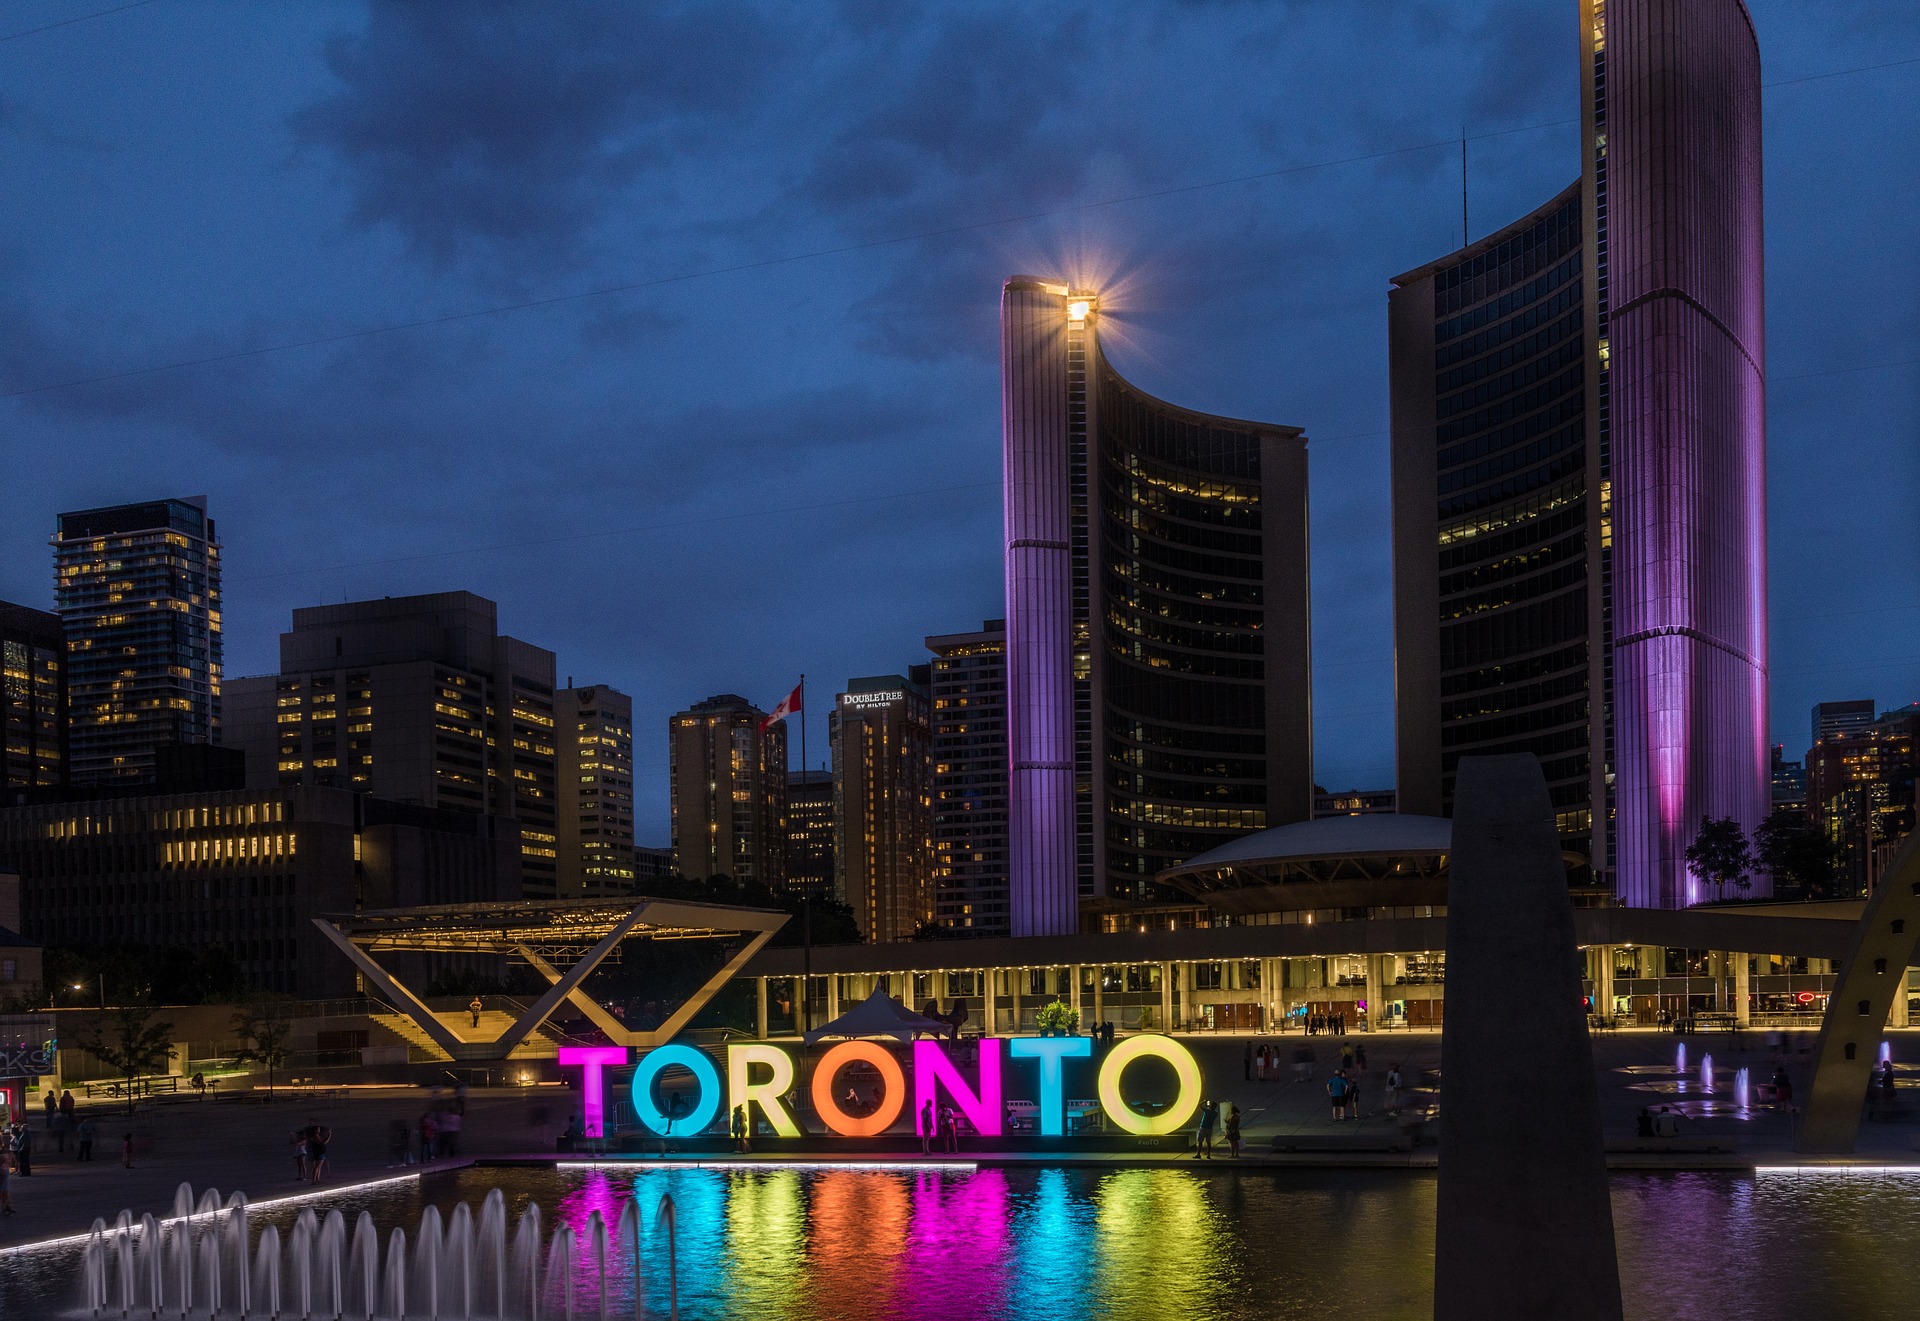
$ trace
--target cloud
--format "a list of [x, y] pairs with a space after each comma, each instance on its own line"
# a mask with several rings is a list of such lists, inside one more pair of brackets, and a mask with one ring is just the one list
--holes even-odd
[[375, 0], [365, 30], [331, 37], [325, 51], [338, 90], [291, 114], [296, 141], [325, 158], [350, 196], [350, 220], [360, 227], [394, 230], [414, 254], [439, 268], [490, 258], [540, 270], [577, 264], [624, 208], [644, 213], [668, 200], [673, 185], [660, 172], [677, 161], [731, 149], [788, 59], [778, 16], [735, 3], [638, 6], [613, 0], [555, 6]]

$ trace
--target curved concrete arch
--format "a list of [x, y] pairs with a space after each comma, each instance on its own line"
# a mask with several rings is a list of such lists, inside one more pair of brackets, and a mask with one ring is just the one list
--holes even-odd
[[1920, 943], [1920, 833], [1914, 834], [1899, 851], [1866, 906], [1830, 997], [1816, 1050], [1815, 1067], [1796, 1149], [1809, 1154], [1849, 1154], [1853, 1150], [1879, 1041], [1887, 1025], [1895, 994], [1904, 992], [1908, 968]]

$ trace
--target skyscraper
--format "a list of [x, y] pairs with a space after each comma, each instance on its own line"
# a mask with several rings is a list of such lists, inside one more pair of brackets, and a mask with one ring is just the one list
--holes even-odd
[[312, 785], [347, 788], [382, 799], [513, 818], [519, 822], [524, 892], [530, 897], [553, 898], [558, 886], [554, 653], [498, 632], [496, 603], [468, 592], [450, 592], [296, 609], [291, 631], [280, 635], [280, 675], [238, 679], [229, 687], [229, 743], [246, 749], [249, 787]]
[[1015, 276], [1002, 291], [1002, 340], [1011, 926], [1013, 935], [1065, 934], [1078, 929], [1077, 900], [1088, 895], [1145, 899], [1156, 873], [1250, 830], [1310, 818], [1312, 789], [1306, 442], [1302, 430], [1199, 414], [1149, 397], [1122, 378], [1102, 353], [1097, 296], [1042, 277]]
[[933, 656], [931, 671], [935, 920], [942, 926], [977, 936], [1009, 935], [1005, 621], [988, 619], [977, 631], [928, 637], [925, 642]]
[[785, 809], [785, 885], [788, 890], [815, 898], [829, 897], [835, 893], [835, 847], [834, 778], [830, 770], [801, 770], [788, 773]]
[[852, 908], [856, 923], [869, 942], [908, 940], [933, 916], [932, 745], [929, 701], [923, 684], [899, 675], [852, 679], [828, 716], [835, 791], [837, 897]]
[[618, 896], [633, 892], [635, 879], [632, 722], [632, 698], [604, 685], [561, 688], [555, 695], [557, 796], [558, 894], [563, 898]]
[[67, 685], [66, 651], [61, 620], [57, 615], [0, 601], [0, 789], [59, 785], [65, 781]]
[[766, 713], [736, 694], [719, 694], [669, 718], [672, 840], [676, 870], [686, 877], [703, 880], [718, 875], [779, 886], [784, 876], [786, 843], [782, 829], [788, 768], [785, 722], [766, 723]]
[[1874, 699], [1851, 699], [1818, 703], [1812, 708], [1811, 725], [1811, 742], [1816, 744], [1829, 735], [1857, 732], [1875, 724], [1877, 709]]
[[55, 539], [56, 603], [67, 645], [69, 779], [76, 784], [137, 784], [153, 780], [155, 750], [163, 744], [217, 742], [221, 716], [221, 626], [220, 547], [204, 496], [196, 496], [59, 514]]
[[1739, 0], [1582, 0], [1583, 161], [1582, 178], [1529, 216], [1395, 280], [1389, 303], [1392, 380], [1399, 803], [1404, 812], [1448, 813], [1460, 755], [1531, 750], [1545, 765], [1562, 836], [1629, 905], [1676, 907], [1712, 896], [1687, 870], [1683, 855], [1702, 816], [1734, 818], [1751, 830], [1768, 812], [1759, 56], [1751, 22]]

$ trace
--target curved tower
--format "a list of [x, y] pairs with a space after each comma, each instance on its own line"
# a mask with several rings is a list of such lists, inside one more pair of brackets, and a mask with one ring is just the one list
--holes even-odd
[[1610, 287], [1608, 313], [1614, 488], [1614, 661], [1620, 897], [1628, 904], [1674, 908], [1716, 896], [1688, 873], [1683, 856], [1703, 817], [1733, 817], [1751, 832], [1769, 808], [1764, 451], [1764, 372], [1759, 51], [1749, 17], [1739, 0], [1611, 0], [1604, 8], [1599, 138], [1607, 165], [1602, 197], [1608, 218]]
[[1098, 297], [1050, 280], [1015, 276], [1002, 293], [1011, 926], [1014, 935], [1066, 934], [1078, 929], [1078, 899], [1148, 900], [1154, 874], [1248, 831], [1309, 817], [1312, 793], [1305, 438], [1300, 429], [1233, 420], [1181, 409], [1137, 390], [1113, 369], [1098, 346]]
[[1454, 767], [1463, 754], [1533, 751], [1546, 769], [1562, 837], [1628, 905], [1678, 907], [1716, 896], [1688, 874], [1683, 856], [1703, 817], [1732, 817], [1751, 831], [1768, 812], [1759, 64], [1753, 30], [1740, 0], [1581, 0], [1586, 123], [1582, 179], [1528, 217], [1395, 280], [1389, 303], [1392, 372], [1398, 778], [1401, 811], [1450, 813]]

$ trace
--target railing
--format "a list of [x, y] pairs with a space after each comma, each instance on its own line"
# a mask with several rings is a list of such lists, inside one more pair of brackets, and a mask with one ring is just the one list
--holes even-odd
[[161, 1093], [178, 1093], [182, 1078], [176, 1075], [152, 1075], [130, 1079], [119, 1078], [101, 1081], [79, 1083], [86, 1097], [91, 1098], [98, 1094], [119, 1098], [144, 1096]]

